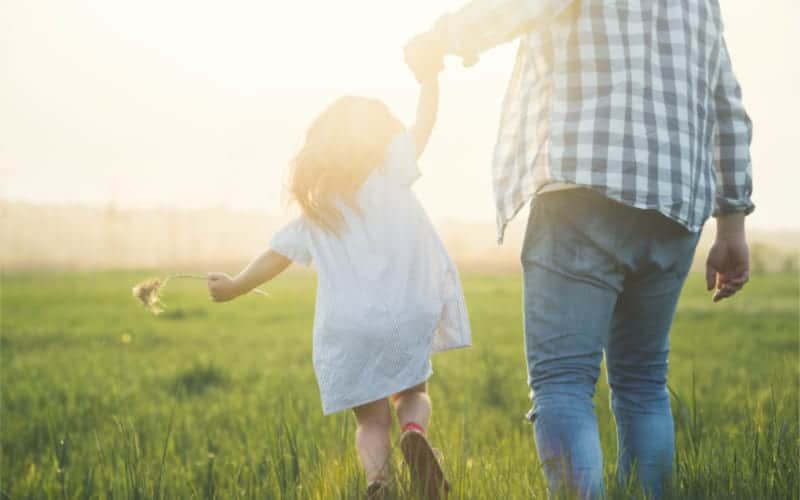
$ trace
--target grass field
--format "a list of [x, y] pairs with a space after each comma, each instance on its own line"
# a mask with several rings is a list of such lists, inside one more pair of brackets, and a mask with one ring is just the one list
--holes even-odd
[[[239, 498], [312, 499], [361, 498], [364, 482], [352, 444], [354, 421], [349, 413], [323, 418], [311, 363], [310, 345], [315, 281], [312, 275], [292, 274], [270, 283], [271, 298], [250, 295], [224, 306], [209, 303], [202, 282], [174, 282], [166, 291], [167, 312], [155, 318], [136, 304], [129, 291], [133, 284], [158, 272], [109, 272], [105, 273], [11, 273], [2, 276], [0, 459], [0, 496], [11, 499], [44, 498]], [[800, 488], [798, 416], [798, 276], [756, 275], [741, 296], [713, 306], [697, 275], [689, 278], [673, 329], [670, 375], [678, 443], [673, 498], [797, 499]], [[474, 334], [474, 348], [435, 356], [430, 389], [434, 403], [432, 439], [444, 452], [455, 499], [545, 498], [545, 490], [529, 424], [522, 418], [529, 406], [521, 329], [520, 276], [463, 276]], [[633, 488], [615, 483], [615, 438], [605, 379], [599, 382], [596, 401], [606, 459], [607, 483], [611, 499], [637, 497]], [[404, 492], [403, 469], [397, 465], [398, 489]]]

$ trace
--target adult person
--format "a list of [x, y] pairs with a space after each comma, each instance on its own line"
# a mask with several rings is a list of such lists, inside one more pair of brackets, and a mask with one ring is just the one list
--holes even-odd
[[550, 489], [575, 488], [586, 498], [603, 495], [602, 456], [592, 398], [604, 351], [618, 438], [618, 472], [624, 481], [634, 468], [641, 484], [651, 495], [660, 496], [671, 472], [674, 450], [674, 430], [666, 384], [669, 331], [680, 291], [690, 267], [701, 228], [711, 214], [716, 218], [716, 240], [707, 258], [706, 282], [715, 302], [733, 295], [747, 282], [749, 266], [744, 217], [753, 210], [750, 156], [751, 127], [724, 41], [718, 0], [582, 0], [476, 0], [438, 20], [432, 29], [413, 38], [405, 48], [406, 61], [420, 80], [441, 69], [444, 54], [460, 55], [470, 65], [482, 51], [521, 37], [515, 66], [505, 99], [493, 166], [499, 243], [507, 223], [530, 200], [532, 205], [521, 257], [524, 276], [524, 324], [535, 441]]

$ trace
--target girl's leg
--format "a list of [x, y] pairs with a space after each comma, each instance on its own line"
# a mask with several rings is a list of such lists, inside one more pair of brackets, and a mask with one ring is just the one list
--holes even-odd
[[366, 474], [368, 483], [387, 479], [388, 473], [388, 460], [390, 453], [390, 430], [392, 421], [390, 408], [387, 400], [383, 399], [354, 408], [354, 413], [357, 421], [356, 440], [356, 447]]
[[426, 391], [426, 384], [422, 383], [413, 387], [392, 396], [392, 398], [403, 433], [400, 439], [400, 448], [408, 465], [413, 483], [421, 497], [430, 500], [438, 500], [446, 497], [449, 487], [435, 451], [424, 436], [427, 430], [431, 411], [431, 403]]
[[394, 405], [401, 428], [405, 430], [409, 424], [416, 424], [425, 432], [427, 430], [431, 412], [431, 402], [426, 392], [426, 382], [405, 390], [392, 396], [392, 400]]

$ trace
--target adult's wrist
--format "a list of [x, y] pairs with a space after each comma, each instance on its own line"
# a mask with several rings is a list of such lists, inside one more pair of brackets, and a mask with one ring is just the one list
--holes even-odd
[[445, 14], [439, 18], [428, 32], [428, 38], [431, 44], [431, 49], [436, 51], [442, 54], [443, 57], [451, 48], [449, 46], [450, 29], [448, 25], [449, 21], [449, 14]]
[[718, 239], [730, 239], [744, 237], [745, 235], [745, 212], [733, 212], [735, 213], [721, 214], [716, 217], [717, 233], [716, 235]]
[[464, 40], [465, 34], [463, 30], [454, 25], [454, 14], [445, 14], [438, 19], [429, 33], [435, 41], [436, 50], [444, 57], [447, 54], [461, 57], [464, 67], [470, 67], [477, 63], [478, 59], [478, 52]]

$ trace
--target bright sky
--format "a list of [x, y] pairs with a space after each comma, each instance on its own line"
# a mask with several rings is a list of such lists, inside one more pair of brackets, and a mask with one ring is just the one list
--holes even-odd
[[[407, 123], [413, 116], [418, 87], [402, 61], [401, 47], [408, 38], [431, 25], [440, 14], [458, 7], [464, 0], [440, 0], [234, 1], [0, 0], [0, 197], [39, 201], [113, 202], [123, 206], [226, 207], [280, 212], [284, 210], [286, 166], [312, 119], [333, 99], [346, 93], [380, 97]], [[722, 0], [729, 48], [756, 131], [753, 146], [756, 212], [749, 221], [758, 228], [799, 228], [800, 201], [796, 160], [799, 74], [796, 51], [800, 44], [798, 3], [792, 0]], [[512, 68], [515, 46], [510, 43], [483, 56], [479, 65], [465, 70], [457, 60], [450, 60], [441, 80], [440, 120], [420, 165], [425, 173], [416, 190], [433, 218], [493, 221], [490, 162], [503, 93]]]

